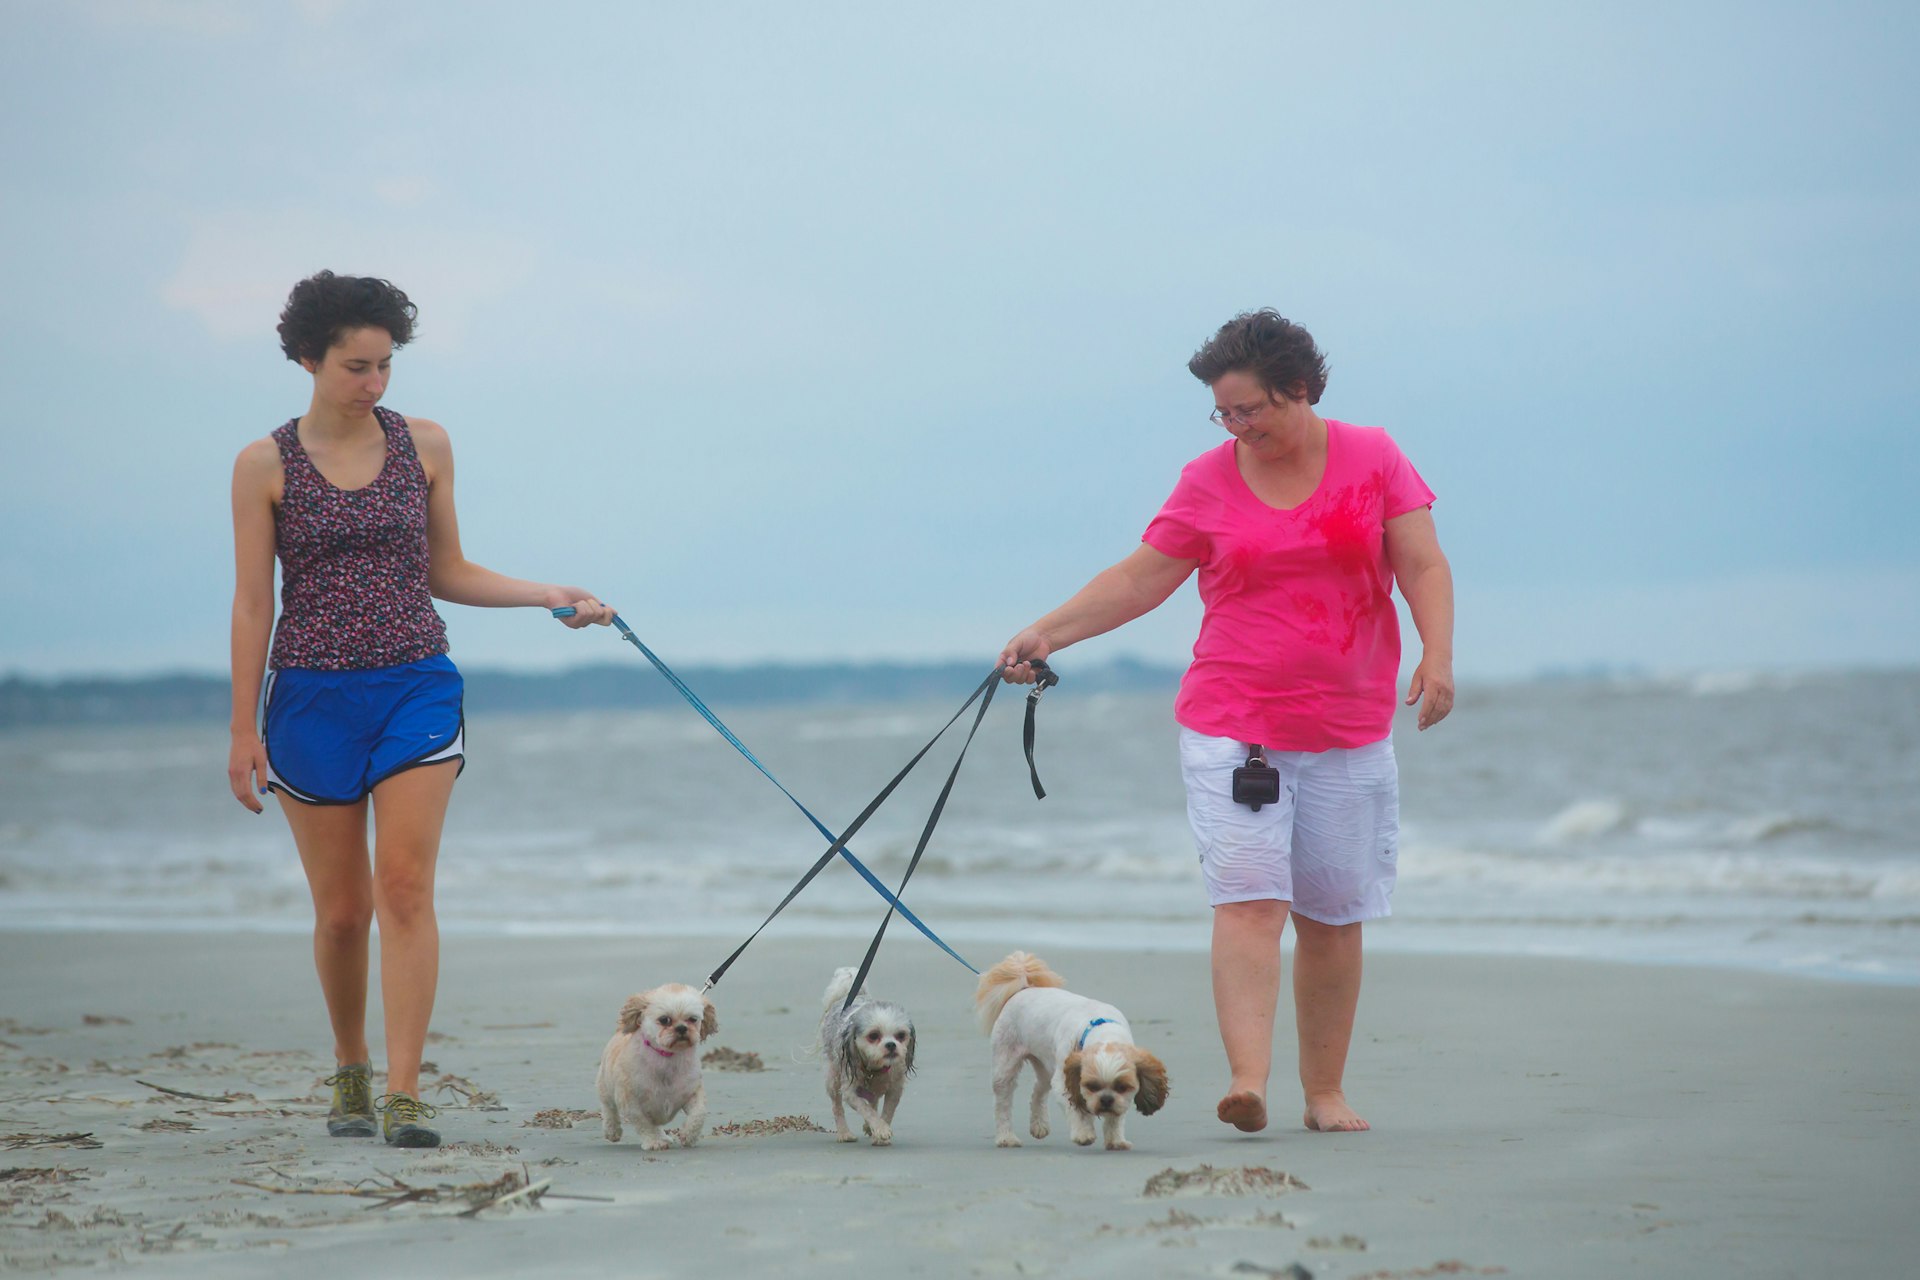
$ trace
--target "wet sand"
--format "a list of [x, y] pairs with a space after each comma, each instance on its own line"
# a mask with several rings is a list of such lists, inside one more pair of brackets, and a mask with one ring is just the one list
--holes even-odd
[[[774, 932], [754, 945], [714, 993], [722, 1026], [708, 1050], [709, 1133], [697, 1147], [653, 1153], [600, 1136], [593, 1071], [624, 996], [662, 981], [699, 981], [735, 940], [449, 939], [425, 1082], [449, 1147], [421, 1153], [324, 1136], [329, 1047], [305, 938], [293, 935], [0, 933], [0, 1272], [129, 1270], [158, 1277], [597, 1274], [972, 1275], [1427, 1277], [1444, 1275], [1765, 1277], [1905, 1274], [1920, 1238], [1920, 989], [1528, 958], [1373, 957], [1347, 1083], [1372, 1133], [1315, 1135], [1298, 1128], [1289, 1013], [1283, 1008], [1270, 1129], [1243, 1136], [1213, 1118], [1225, 1077], [1201, 954], [1068, 951], [1031, 937], [961, 948], [981, 966], [1018, 945], [1040, 952], [1077, 989], [1118, 1003], [1173, 1077], [1167, 1108], [1127, 1123], [1132, 1152], [1072, 1148], [1063, 1126], [1015, 1151], [994, 1148], [987, 1045], [970, 1019], [971, 976], [912, 936], [888, 944], [869, 987], [913, 1011], [923, 1046], [888, 1149], [834, 1143], [818, 1063], [805, 1059], [831, 968], [858, 960], [855, 944], [783, 940]], [[530, 1181], [542, 1190], [460, 1215]]]

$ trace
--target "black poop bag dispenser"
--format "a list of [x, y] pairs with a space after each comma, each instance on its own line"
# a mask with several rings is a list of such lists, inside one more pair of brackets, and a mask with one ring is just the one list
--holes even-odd
[[1278, 772], [1267, 763], [1262, 744], [1249, 744], [1249, 753], [1245, 765], [1235, 768], [1232, 777], [1232, 798], [1235, 803], [1246, 804], [1256, 813], [1265, 804], [1275, 804], [1279, 801], [1280, 781]]

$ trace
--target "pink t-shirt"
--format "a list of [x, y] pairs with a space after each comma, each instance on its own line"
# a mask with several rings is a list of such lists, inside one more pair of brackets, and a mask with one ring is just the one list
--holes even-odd
[[1177, 722], [1198, 732], [1284, 750], [1313, 751], [1369, 745], [1390, 735], [1401, 647], [1384, 536], [1385, 521], [1433, 502], [1433, 494], [1384, 429], [1327, 420], [1327, 469], [1309, 499], [1291, 510], [1272, 509], [1254, 494], [1238, 471], [1232, 439], [1188, 463], [1170, 497], [1144, 533], [1142, 540], [1167, 556], [1198, 561], [1203, 620], [1174, 710]]

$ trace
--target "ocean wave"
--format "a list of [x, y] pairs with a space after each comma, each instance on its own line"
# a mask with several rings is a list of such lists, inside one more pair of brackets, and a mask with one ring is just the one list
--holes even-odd
[[1567, 806], [1541, 826], [1537, 837], [1545, 844], [1561, 844], [1595, 837], [1621, 828], [1627, 821], [1627, 809], [1621, 802], [1611, 799], [1581, 800]]
[[671, 720], [655, 715], [612, 719], [600, 714], [580, 715], [558, 726], [549, 721], [524, 726], [517, 724], [500, 731], [497, 727], [486, 736], [486, 743], [516, 757], [580, 753], [589, 746], [596, 751], [662, 749], [710, 741], [725, 744], [703, 720], [678, 718]]
[[92, 775], [107, 773], [139, 773], [191, 771], [216, 771], [225, 763], [224, 753], [216, 749], [188, 747], [171, 742], [163, 748], [107, 747], [83, 749], [58, 749], [45, 752], [38, 759], [50, 771], [63, 774]]
[[1788, 811], [1771, 811], [1734, 819], [1727, 824], [1724, 830], [1725, 837], [1731, 841], [1750, 844], [1759, 843], [1785, 835], [1834, 829], [1834, 824], [1821, 818], [1804, 816]]
[[1176, 857], [1160, 851], [1099, 849], [1074, 852], [1054, 852], [1042, 857], [972, 856], [962, 859], [929, 854], [924, 856], [917, 874], [933, 879], [1003, 878], [1007, 882], [1038, 878], [1090, 876], [1109, 879], [1147, 882], [1182, 879], [1192, 873], [1193, 859], [1189, 853]]
[[1920, 897], [1920, 872], [1889, 861], [1780, 856], [1776, 853], [1700, 850], [1663, 851], [1657, 854], [1582, 852], [1574, 856], [1440, 848], [1401, 851], [1400, 878], [1403, 884], [1465, 882], [1542, 895], [1565, 895], [1570, 902], [1586, 901], [1593, 892], [1643, 897], [1658, 895], [1713, 900], [1798, 898], [1808, 900], [1887, 900]]
[[1878, 901], [1911, 901], [1920, 902], [1920, 869], [1899, 868], [1888, 871], [1879, 878], [1869, 896]]
[[1537, 828], [1535, 843], [1551, 846], [1573, 844], [1606, 836], [1628, 833], [1659, 845], [1757, 845], [1788, 836], [1840, 830], [1830, 819], [1786, 810], [1768, 810], [1732, 817], [1712, 814], [1678, 815], [1659, 813], [1636, 814], [1625, 802], [1609, 798], [1593, 798], [1570, 803]]
[[853, 716], [845, 719], [808, 721], [795, 727], [793, 736], [803, 742], [813, 742], [902, 737], [925, 733], [925, 718], [906, 715]]
[[1802, 681], [1801, 677], [1784, 672], [1729, 669], [1725, 670], [1700, 672], [1677, 678], [1674, 683], [1694, 697], [1713, 697], [1736, 696], [1762, 691], [1781, 691], [1796, 688]]

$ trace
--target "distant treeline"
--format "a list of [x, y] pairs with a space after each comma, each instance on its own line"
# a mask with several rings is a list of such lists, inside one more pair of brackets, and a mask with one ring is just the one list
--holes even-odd
[[[789, 703], [851, 703], [952, 697], [969, 691], [987, 672], [979, 663], [766, 664], [742, 667], [689, 667], [676, 672], [704, 700], [717, 706]], [[230, 711], [229, 680], [204, 674], [130, 678], [0, 679], [0, 727], [53, 724], [129, 723], [223, 719]], [[664, 706], [679, 701], [678, 692], [645, 662], [585, 666], [555, 673], [530, 674], [480, 669], [465, 672], [467, 713], [482, 714]], [[1171, 690], [1180, 671], [1123, 658], [1083, 668], [1066, 661], [1058, 666], [1076, 692]]]

